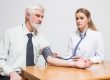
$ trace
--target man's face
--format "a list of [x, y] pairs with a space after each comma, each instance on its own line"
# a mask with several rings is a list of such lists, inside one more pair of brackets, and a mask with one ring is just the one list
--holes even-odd
[[34, 14], [33, 12], [29, 17], [29, 20], [31, 27], [35, 30], [39, 29], [38, 28], [41, 24], [43, 20], [44, 14], [45, 13], [39, 10], [36, 10]]

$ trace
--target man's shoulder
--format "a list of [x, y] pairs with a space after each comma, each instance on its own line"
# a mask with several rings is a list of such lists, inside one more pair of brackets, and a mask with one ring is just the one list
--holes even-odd
[[6, 33], [9, 32], [7, 33], [14, 32], [21, 30], [22, 26], [23, 25], [17, 25], [19, 26], [15, 26], [10, 28], [6, 30]]
[[12, 27], [8, 29], [6, 30], [8, 31], [19, 30], [22, 26], [23, 25], [20, 25]]

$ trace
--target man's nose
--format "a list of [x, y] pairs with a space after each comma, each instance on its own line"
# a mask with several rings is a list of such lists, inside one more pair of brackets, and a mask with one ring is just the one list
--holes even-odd
[[41, 17], [39, 17], [39, 21], [41, 21], [42, 23], [43, 19], [42, 17]]

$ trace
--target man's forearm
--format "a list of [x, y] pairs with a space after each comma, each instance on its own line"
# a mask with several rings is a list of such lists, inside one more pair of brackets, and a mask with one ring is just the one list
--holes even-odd
[[73, 67], [83, 69], [87, 68], [93, 65], [88, 62], [81, 59], [78, 59], [80, 60], [73, 62], [75, 61], [70, 61], [64, 60], [57, 58], [53, 58], [55, 57], [48, 56], [47, 58], [47, 62], [52, 65], [56, 66], [69, 67]]
[[71, 67], [75, 66], [73, 61], [69, 61], [56, 58], [54, 58], [50, 56], [48, 56], [47, 61], [50, 65], [59, 66], [67, 67]]

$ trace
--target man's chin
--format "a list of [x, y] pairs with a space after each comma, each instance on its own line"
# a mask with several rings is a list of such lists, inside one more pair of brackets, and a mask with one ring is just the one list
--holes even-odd
[[42, 24], [36, 24], [38, 25], [33, 25], [33, 28], [37, 31], [41, 25]]

